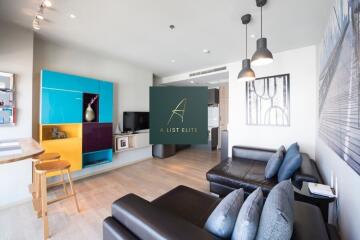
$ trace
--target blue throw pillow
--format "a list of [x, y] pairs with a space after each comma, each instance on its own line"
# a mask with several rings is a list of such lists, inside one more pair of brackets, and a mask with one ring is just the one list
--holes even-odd
[[243, 189], [239, 189], [233, 191], [224, 198], [213, 211], [206, 221], [204, 228], [211, 233], [221, 238], [226, 239], [230, 238], [234, 228], [238, 214], [242, 205], [244, 201], [244, 193]]
[[302, 161], [303, 160], [301, 155], [302, 154], [298, 153], [296, 154], [290, 158], [285, 158], [278, 172], [278, 181], [280, 182], [284, 180], [290, 179], [295, 172], [301, 167]]
[[284, 181], [276, 185], [270, 192], [267, 198], [262, 211], [259, 225], [256, 237], [257, 240], [290, 240], [292, 235], [293, 230], [294, 218], [294, 196], [293, 187], [290, 180]]
[[238, 216], [236, 222], [232, 235], [231, 240], [251, 240], [255, 239], [257, 231], [263, 206], [264, 200], [263, 194], [261, 189], [259, 186], [254, 192], [249, 195], [244, 203], [241, 208]]
[[265, 178], [268, 179], [272, 178], [273, 177], [277, 174], [280, 167], [284, 159], [285, 146], [281, 146], [277, 151], [277, 152], [272, 155], [267, 163], [265, 170]]
[[285, 160], [287, 157], [290, 158], [295, 155], [295, 154], [300, 152], [299, 146], [297, 142], [292, 144], [288, 147], [288, 148], [285, 155]]

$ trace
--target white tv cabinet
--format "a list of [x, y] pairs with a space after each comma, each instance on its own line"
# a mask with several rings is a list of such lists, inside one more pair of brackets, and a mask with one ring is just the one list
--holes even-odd
[[149, 132], [139, 132], [141, 133], [127, 134], [114, 134], [114, 139], [113, 143], [114, 147], [114, 152], [121, 152], [126, 151], [133, 150], [150, 146], [149, 139]]

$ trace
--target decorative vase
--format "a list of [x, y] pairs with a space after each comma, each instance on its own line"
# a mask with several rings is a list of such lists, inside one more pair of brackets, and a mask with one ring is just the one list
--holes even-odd
[[95, 118], [95, 113], [93, 109], [92, 109], [90, 105], [88, 105], [87, 109], [86, 107], [85, 116], [85, 120], [88, 122], [90, 122], [94, 120]]

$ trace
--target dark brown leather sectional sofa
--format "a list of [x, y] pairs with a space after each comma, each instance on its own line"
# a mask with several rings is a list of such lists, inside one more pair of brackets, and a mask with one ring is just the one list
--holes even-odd
[[[207, 172], [206, 176], [208, 181], [210, 182], [210, 191], [222, 197], [226, 195], [235, 189], [243, 188], [247, 195], [254, 191], [257, 187], [261, 187], [266, 196], [270, 191], [278, 182], [276, 177], [269, 179], [265, 179], [265, 169], [268, 159], [277, 151], [274, 149], [258, 148], [254, 147], [238, 146], [233, 146], [232, 151], [232, 157], [222, 161], [222, 162]], [[305, 153], [301, 153], [303, 160], [300, 169], [293, 174], [292, 179], [293, 184], [300, 186], [303, 181], [321, 183], [322, 181], [317, 169], [315, 162]]]
[[[140, 239], [149, 240], [167, 239], [180, 240], [194, 240], [219, 239], [202, 228], [208, 217], [218, 204], [221, 199], [215, 196], [208, 194], [183, 186], [179, 186], [151, 202], [133, 194], [126, 195], [113, 203], [112, 208], [112, 216], [105, 219], [103, 223], [103, 240], [118, 240], [122, 239], [131, 240], [136, 240]], [[294, 208], [294, 220], [295, 218], [292, 240], [307, 240], [314, 239], [319, 240], [338, 239], [331, 226], [325, 223], [318, 207], [306, 203], [295, 201]]]

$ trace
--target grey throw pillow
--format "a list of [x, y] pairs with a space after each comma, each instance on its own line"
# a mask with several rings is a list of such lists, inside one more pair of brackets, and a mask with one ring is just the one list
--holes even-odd
[[204, 228], [211, 233], [221, 238], [226, 238], [224, 239], [230, 238], [231, 234], [232, 234], [237, 217], [244, 200], [244, 193], [243, 189], [239, 189], [233, 191], [224, 198], [213, 211], [207, 220]]
[[273, 177], [277, 174], [282, 163], [284, 159], [285, 146], [281, 146], [271, 157], [267, 163], [265, 170], [265, 178], [269, 179]]
[[241, 208], [238, 216], [236, 222], [231, 239], [234, 240], [253, 240], [255, 239], [258, 228], [260, 218], [263, 206], [264, 199], [262, 191], [260, 187], [248, 196]]
[[284, 181], [278, 184], [272, 189], [267, 198], [265, 203], [261, 214], [259, 226], [256, 238], [258, 240], [290, 240], [293, 232], [294, 215], [293, 205], [294, 207], [294, 195], [292, 183], [288, 180], [289, 181]]

